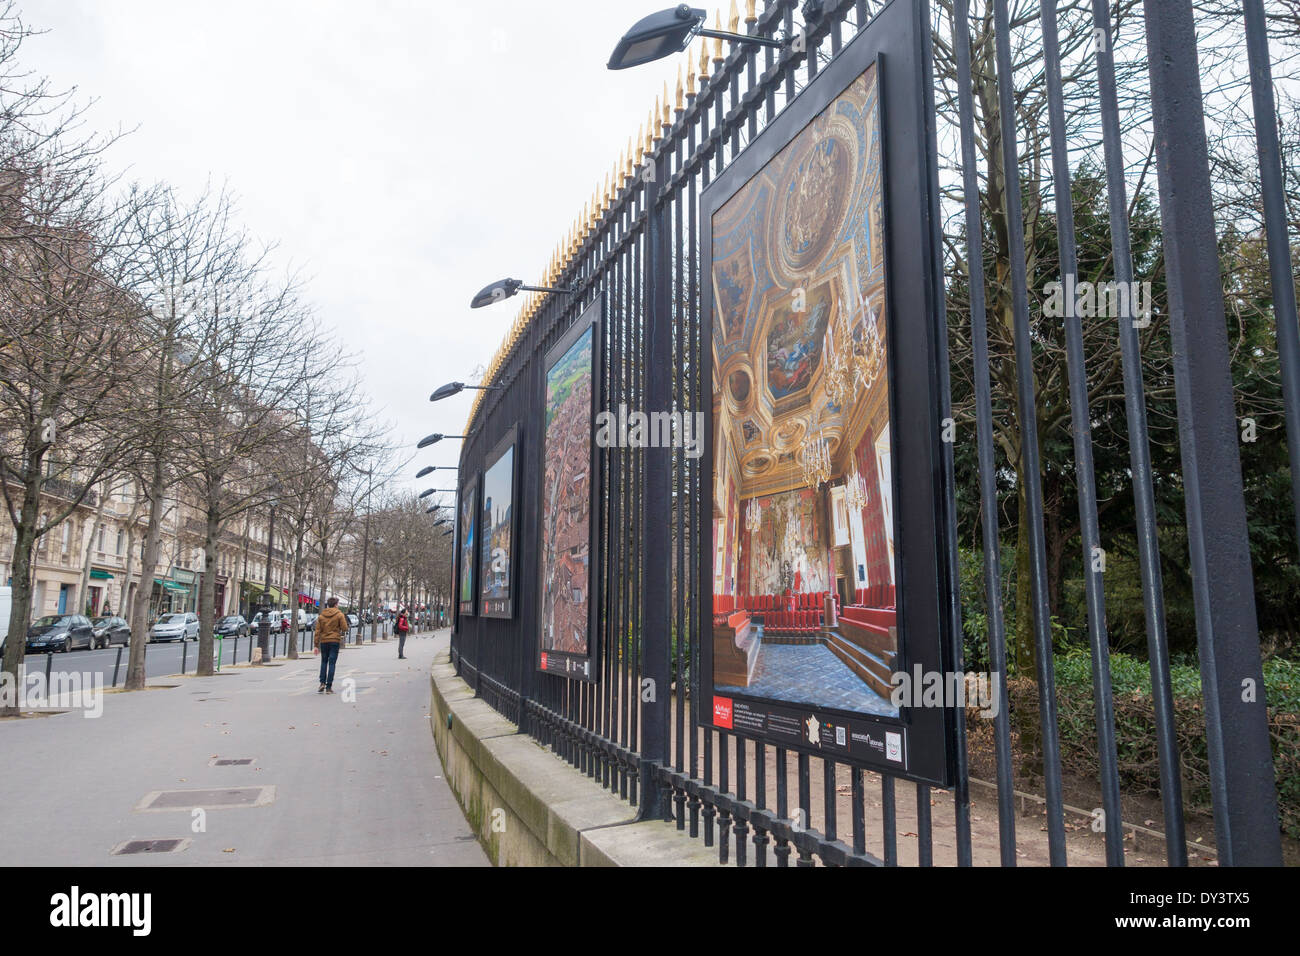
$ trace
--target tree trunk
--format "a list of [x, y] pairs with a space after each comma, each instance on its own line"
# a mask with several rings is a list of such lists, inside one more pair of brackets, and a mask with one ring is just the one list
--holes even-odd
[[12, 602], [3, 658], [3, 678], [15, 691], [14, 695], [0, 694], [0, 716], [19, 716], [21, 690], [18, 671], [25, 655], [26, 634], [32, 615], [34, 547], [37, 537], [36, 531], [41, 482], [40, 455], [29, 461], [26, 474], [30, 476], [25, 488], [13, 558], [11, 594]]
[[139, 690], [146, 686], [145, 660], [148, 637], [148, 623], [149, 597], [158, 563], [161, 544], [161, 526], [165, 488], [163, 469], [161, 459], [155, 458], [147, 494], [150, 507], [141, 562], [140, 581], [130, 620], [130, 639], [129, 662], [125, 686], [127, 690]]
[[201, 583], [199, 609], [200, 627], [196, 676], [210, 676], [214, 674], [214, 641], [217, 550], [220, 532], [220, 516], [210, 508], [206, 516], [204, 551], [204, 575]]
[[91, 616], [88, 603], [89, 597], [89, 583], [93, 552], [100, 525], [102, 521], [107, 495], [104, 489], [108, 487], [111, 483], [105, 482], [101, 489], [94, 518], [91, 523], [90, 532], [85, 548], [78, 590], [78, 598], [81, 608], [85, 609], [87, 616]]

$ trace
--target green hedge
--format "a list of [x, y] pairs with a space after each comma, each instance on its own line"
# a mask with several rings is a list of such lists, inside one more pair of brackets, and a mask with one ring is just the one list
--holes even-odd
[[[1111, 653], [1110, 664], [1114, 698], [1118, 766], [1123, 787], [1130, 792], [1160, 793], [1159, 764], [1148, 663], [1129, 654]], [[1300, 838], [1300, 663], [1274, 658], [1264, 664], [1265, 690], [1282, 831], [1293, 838]], [[1055, 671], [1062, 760], [1066, 772], [1095, 779], [1099, 771], [1090, 655], [1087, 649], [1074, 647], [1057, 657]], [[1184, 803], [1189, 810], [1211, 811], [1210, 780], [1198, 667], [1188, 664], [1171, 665], [1175, 729], [1180, 758]], [[1027, 708], [1036, 715], [1039, 700], [1035, 681], [1020, 678], [1007, 683], [1012, 709]]]

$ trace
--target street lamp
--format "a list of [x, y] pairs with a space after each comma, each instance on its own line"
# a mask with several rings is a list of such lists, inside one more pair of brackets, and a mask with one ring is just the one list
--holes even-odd
[[552, 287], [527, 285], [521, 280], [506, 278], [490, 284], [486, 286], [471, 299], [471, 308], [479, 308], [512, 297], [520, 291], [528, 291], [571, 294], [576, 292], [576, 287]]
[[420, 478], [424, 477], [432, 472], [436, 470], [458, 470], [458, 466], [426, 466], [417, 473], [415, 477]]
[[619, 70], [641, 65], [685, 50], [695, 36], [725, 39], [735, 43], [744, 43], [781, 49], [790, 43], [764, 37], [704, 28], [707, 15], [705, 10], [683, 4], [648, 15], [632, 26], [617, 44], [607, 64], [609, 70]]
[[434, 433], [420, 440], [417, 444], [417, 449], [422, 449], [445, 439], [465, 439], [469, 437], [468, 435], [446, 435], [439, 433]]
[[482, 390], [502, 390], [502, 385], [468, 385], [462, 382], [451, 382], [435, 390], [430, 397], [431, 402], [440, 400], [457, 394], [465, 389]]
[[418, 496], [418, 498], [422, 499], [434, 493], [447, 493], [456, 494], [456, 489], [437, 489], [431, 488], [421, 492]]

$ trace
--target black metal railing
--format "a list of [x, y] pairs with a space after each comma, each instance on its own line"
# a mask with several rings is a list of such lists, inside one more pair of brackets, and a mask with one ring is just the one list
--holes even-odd
[[[711, 622], [701, 619], [700, 552], [710, 550], [709, 461], [672, 449], [601, 448], [596, 532], [598, 680], [584, 683], [537, 671], [539, 527], [540, 483], [528, 465], [519, 484], [516, 612], [510, 620], [459, 615], [453, 631], [451, 661], [482, 698], [565, 760], [652, 817], [663, 817], [738, 865], [927, 865], [935, 861], [934, 804], [953, 814], [952, 862], [969, 866], [974, 858], [966, 723], [957, 715], [956, 783], [950, 794], [842, 762], [785, 749], [701, 724], [696, 709], [711, 690], [696, 665]], [[494, 368], [498, 391], [482, 393], [460, 458], [461, 475], [477, 474], [501, 435], [518, 423], [523, 461], [537, 461], [544, 354], [600, 295], [606, 304], [600, 386], [606, 408], [710, 410], [709, 358], [701, 353], [700, 194], [883, 6], [876, 2], [770, 0], [744, 29], [766, 37], [802, 35], [805, 42], [778, 50], [737, 45], [657, 123], [640, 169], [621, 168], [613, 198], [576, 241], [558, 278], [578, 293], [546, 297]], [[1192, 4], [1183, 0], [1123, 4], [1145, 33], [1154, 176], [1158, 181], [1185, 516], [1217, 852], [1221, 864], [1278, 863], [1282, 857], [1232, 383]], [[973, 530], [987, 610], [981, 655], [998, 675], [1010, 668], [1000, 520], [1026, 534], [1032, 649], [1047, 862], [1068, 862], [1042, 473], [1068, 466], [1078, 490], [1078, 535], [1086, 568], [1103, 547], [1092, 431], [1096, 404], [1079, 322], [1064, 322], [1062, 371], [1067, 377], [1071, 451], [1039, 445], [1033, 298], [1022, 217], [1007, 215], [1000, 274], [993, 275], [976, 128], [992, 105], [973, 97], [971, 1], [931, 3], [935, 46], [949, 51], [955, 128], [942, 156], [954, 201], [944, 225], [949, 284], [964, 275], [966, 305], [947, 319], [970, 346], [937, 376], [944, 416], [951, 415], [949, 372], [969, 382], [975, 449], [958, 466], [950, 443], [941, 464], [952, 486], [962, 477], [971, 491], [942, 517], [955, 543], [958, 526]], [[1119, 284], [1135, 281], [1130, 229], [1134, 176], [1117, 88], [1115, 29], [1107, 0], [986, 1], [997, 82], [999, 166], [1006, 171], [1002, 209], [1020, 210], [1044, 194], [1070, 197], [1079, 175], [1070, 151], [1091, 149], [1066, 111], [1061, 39], [1088, 33], [1113, 276]], [[1131, 489], [1132, 528], [1149, 667], [1167, 863], [1188, 865], [1163, 574], [1182, 554], [1163, 553], [1140, 338], [1132, 322], [1115, 328]], [[1244, 18], [1297, 539], [1300, 535], [1300, 349], [1285, 195], [1263, 2], [1245, 0]], [[1108, 822], [1121, 819], [1121, 787], [1105, 591], [1101, 573], [1084, 573], [1077, 632], [1086, 642], [1091, 667], [1100, 808]], [[1019, 849], [1012, 717], [1005, 684], [992, 730], [997, 857], [1015, 866]], [[1040, 51], [1050, 169], [1032, 184], [1019, 151], [1026, 138], [1012, 75], [1027, 42]], [[1015, 416], [1024, 466], [1022, 504], [1010, 510], [994, 424], [998, 417]], [[1076, 273], [1079, 237], [1070, 201], [1054, 212], [1060, 274]], [[963, 636], [956, 546], [947, 557], [954, 666], [962, 668]], [[993, 296], [1007, 304], [1005, 351], [990, 344]], [[1123, 827], [1105, 827], [1104, 862], [1124, 865]], [[1260, 687], [1260, 706], [1241, 706], [1243, 680]], [[994, 390], [1011, 368], [1015, 400]], [[913, 791], [914, 805], [896, 792], [900, 782]]]

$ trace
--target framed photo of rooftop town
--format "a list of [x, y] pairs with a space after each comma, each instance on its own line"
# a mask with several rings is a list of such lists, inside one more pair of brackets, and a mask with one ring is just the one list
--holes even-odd
[[712, 546], [700, 547], [701, 619], [713, 622], [701, 642], [701, 692], [696, 703], [700, 722], [746, 737], [942, 786], [954, 779], [953, 710], [905, 692], [912, 674], [949, 675], [952, 653], [945, 514], [939, 390], [935, 370], [944, 362], [942, 298], [937, 269], [937, 176], [927, 147], [934, 136], [928, 25], [912, 4], [891, 4], [824, 69], [702, 194], [702, 365], [711, 366], [712, 414], [706, 420]]
[[541, 472], [538, 671], [589, 681], [598, 679], [595, 664], [598, 598], [595, 537], [598, 527], [598, 456], [595, 441], [595, 426], [600, 397], [603, 314], [603, 297], [598, 297], [544, 356], [543, 369]]
[[487, 458], [483, 474], [482, 502], [480, 528], [480, 614], [486, 618], [512, 618], [514, 613], [514, 558], [517, 533], [516, 497], [518, 451], [518, 425], [510, 427]]
[[477, 540], [478, 508], [478, 479], [476, 474], [462, 484], [458, 504], [457, 536], [458, 540], [458, 608], [460, 616], [474, 616], [476, 607], [476, 587], [478, 556]]

